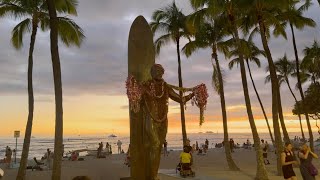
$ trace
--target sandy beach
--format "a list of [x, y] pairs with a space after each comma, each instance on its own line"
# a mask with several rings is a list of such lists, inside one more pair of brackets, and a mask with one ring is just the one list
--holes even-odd
[[[192, 179], [203, 180], [235, 180], [233, 179], [247, 180], [254, 179], [256, 170], [255, 150], [240, 149], [236, 149], [233, 155], [235, 162], [242, 169], [238, 172], [229, 171], [227, 165], [223, 149], [209, 149], [208, 153], [202, 156], [194, 155], [194, 162], [193, 169], [196, 173], [196, 177]], [[100, 159], [90, 156], [84, 157], [85, 161], [71, 161], [65, 160], [62, 164], [62, 180], [71, 180], [74, 176], [85, 175], [89, 177], [93, 180], [118, 180], [122, 177], [128, 177], [130, 173], [130, 169], [124, 165], [125, 154], [115, 154], [102, 159]], [[171, 151], [167, 157], [162, 156], [159, 172], [159, 176], [161, 180], [169, 180], [180, 179], [179, 172], [177, 175], [175, 169], [179, 159], [180, 151]], [[26, 180], [42, 180], [51, 179], [51, 170], [35, 171], [27, 170]], [[279, 180], [284, 178], [280, 176], [276, 176], [276, 170], [275, 159], [276, 157], [272, 151], [268, 155], [271, 164], [266, 166], [270, 180]], [[5, 172], [5, 176], [0, 180], [14, 180], [17, 173], [17, 169], [6, 169], [2, 163], [0, 166]], [[299, 169], [296, 166], [294, 169], [298, 179], [302, 179]], [[314, 160], [313, 162], [316, 167], [319, 168], [320, 164], [318, 160]], [[191, 179], [189, 176], [187, 179]]]

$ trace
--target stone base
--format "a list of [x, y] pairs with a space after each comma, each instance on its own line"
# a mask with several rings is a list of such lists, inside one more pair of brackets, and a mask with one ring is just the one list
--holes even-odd
[[121, 178], [119, 179], [121, 180], [131, 180], [131, 177], [123, 177]]

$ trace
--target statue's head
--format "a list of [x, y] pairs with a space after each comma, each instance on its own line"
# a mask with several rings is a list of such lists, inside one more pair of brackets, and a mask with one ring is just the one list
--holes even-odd
[[162, 77], [164, 73], [164, 68], [159, 64], [154, 64], [151, 68], [151, 75], [153, 79], [158, 80], [162, 80]]

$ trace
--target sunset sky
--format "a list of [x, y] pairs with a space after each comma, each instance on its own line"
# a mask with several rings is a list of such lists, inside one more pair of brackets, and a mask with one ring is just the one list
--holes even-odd
[[[152, 12], [171, 3], [173, 0], [79, 0], [78, 17], [71, 17], [83, 28], [86, 38], [81, 48], [67, 48], [60, 43], [59, 47], [62, 70], [64, 117], [64, 135], [71, 135], [103, 135], [113, 133], [129, 133], [128, 101], [126, 96], [125, 81], [127, 77], [127, 44], [130, 26], [136, 16], [143, 15], [149, 22]], [[23, 136], [28, 113], [27, 84], [27, 64], [30, 34], [26, 34], [24, 40], [24, 48], [19, 51], [15, 50], [10, 43], [11, 30], [20, 21], [9, 18], [0, 18], [0, 137], [13, 136], [13, 130], [21, 130]], [[51, 62], [49, 32], [43, 32], [39, 30], [37, 35], [34, 56], [34, 84], [35, 106], [33, 129], [33, 136], [53, 136], [55, 114], [52, 66]], [[212, 131], [222, 132], [222, 122], [219, 97], [214, 91], [211, 85], [212, 68], [210, 60], [210, 49], [205, 49], [197, 52], [189, 58], [182, 56], [182, 74], [184, 86], [191, 87], [204, 82], [208, 86], [209, 98], [203, 126], [199, 128], [199, 109], [187, 104], [186, 118], [187, 132]], [[219, 54], [225, 77], [225, 93], [230, 132], [251, 132], [246, 113], [239, 68], [235, 67], [232, 71], [227, 66], [228, 62], [223, 55]], [[165, 69], [164, 79], [171, 84], [178, 85], [177, 66], [177, 58], [175, 46], [172, 42], [163, 48], [160, 55], [156, 59], [156, 63], [162, 64]], [[252, 73], [267, 112], [271, 125], [271, 96], [270, 83], [264, 85], [264, 79], [267, 74], [265, 70], [267, 62], [265, 58], [260, 58], [262, 66], [259, 70], [256, 65], [252, 64]], [[299, 131], [298, 118], [291, 113], [294, 101], [287, 87], [284, 84], [281, 88], [282, 103], [288, 131]], [[280, 38], [270, 40], [270, 46], [274, 61], [286, 53], [289, 59], [294, 59], [290, 30], [287, 30], [288, 40]], [[315, 39], [320, 40], [320, 30], [318, 25], [317, 28], [306, 28], [302, 31], [296, 31], [297, 42], [300, 59], [302, 55], [302, 49], [306, 46], [310, 46]], [[250, 82], [248, 78], [252, 107], [259, 132], [267, 132], [265, 121]], [[181, 132], [180, 115], [179, 105], [171, 101], [169, 112], [169, 132]], [[314, 19], [320, 25], [319, 6], [314, 0], [314, 4], [305, 15]], [[192, 12], [188, 0], [176, 0], [177, 5], [186, 15]], [[256, 36], [255, 41], [260, 48], [262, 48], [260, 39]], [[296, 79], [290, 79], [291, 84], [294, 90]], [[311, 127], [316, 128], [314, 120]], [[306, 131], [306, 124], [303, 120], [303, 124]], [[180, 46], [185, 44], [185, 39]], [[296, 89], [295, 94], [299, 97]]]

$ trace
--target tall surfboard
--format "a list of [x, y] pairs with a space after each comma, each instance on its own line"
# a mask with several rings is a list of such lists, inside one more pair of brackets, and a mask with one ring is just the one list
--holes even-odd
[[[143, 16], [138, 16], [134, 21], [131, 26], [129, 35], [128, 46], [128, 75], [132, 75], [136, 78], [138, 82], [144, 82], [152, 78], [150, 72], [152, 66], [155, 62], [155, 52], [153, 40], [153, 35], [149, 25]], [[146, 112], [143, 112], [143, 108], [140, 108], [140, 111], [136, 113], [130, 110], [129, 109], [130, 121], [130, 144], [131, 166], [131, 178], [135, 180], [149, 180], [150, 176], [150, 162], [148, 154], [150, 153], [148, 143], [148, 138], [146, 132], [146, 128], [150, 123], [150, 118], [146, 118]]]

